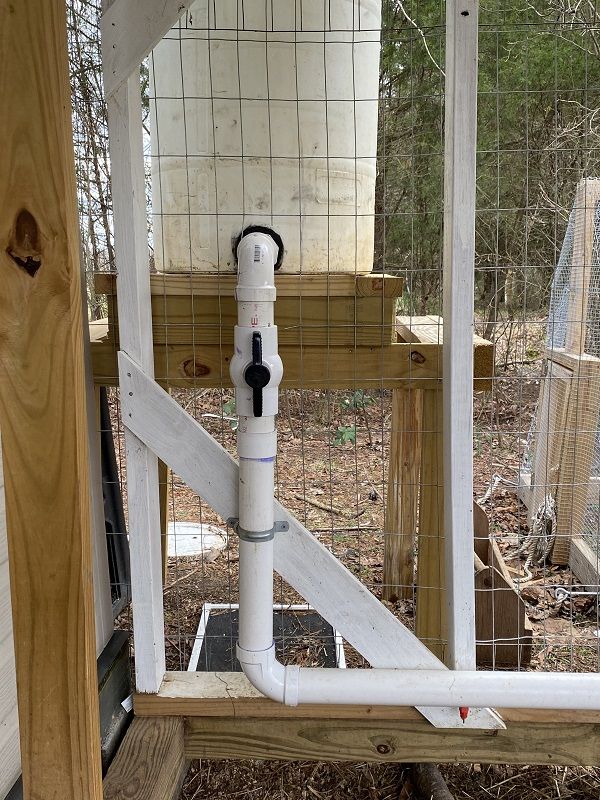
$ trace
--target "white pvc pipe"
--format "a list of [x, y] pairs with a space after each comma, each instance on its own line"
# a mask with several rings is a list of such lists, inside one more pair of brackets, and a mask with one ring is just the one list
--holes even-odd
[[239, 581], [239, 648], [248, 651], [265, 651], [270, 649], [273, 643], [273, 541], [256, 543], [240, 540], [239, 549], [240, 574]]
[[[240, 538], [240, 577], [238, 658], [244, 672], [252, 684], [267, 697], [289, 705], [308, 703], [453, 707], [513, 707], [600, 710], [600, 675], [556, 673], [381, 669], [341, 670], [284, 666], [276, 660], [273, 639], [273, 540]], [[239, 269], [237, 297], [239, 313], [235, 336], [236, 350], [231, 368], [239, 414], [238, 449], [240, 458], [239, 525], [244, 537], [260, 536], [274, 527], [274, 461], [276, 450], [275, 415], [277, 411], [277, 389], [281, 376], [281, 366], [277, 352], [277, 332], [273, 322], [275, 246], [270, 237], [262, 233], [252, 233], [242, 239], [238, 249]], [[265, 390], [264, 406], [268, 416], [253, 417], [251, 396], [244, 378], [245, 370], [251, 361], [250, 342], [255, 331], [261, 331], [263, 343], [263, 363], [269, 365], [272, 379]]]

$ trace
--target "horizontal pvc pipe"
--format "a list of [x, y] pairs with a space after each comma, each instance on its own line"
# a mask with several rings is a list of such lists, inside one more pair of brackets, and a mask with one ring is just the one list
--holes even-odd
[[402, 706], [499, 707], [600, 710], [600, 674], [580, 674], [486, 671], [410, 670], [381, 669], [367, 670], [338, 670], [314, 668], [301, 668], [299, 672], [298, 703], [398, 705]]
[[[373, 669], [350, 669], [344, 670], [313, 668], [284, 667], [274, 659], [274, 648], [261, 654], [262, 658], [255, 652], [251, 665], [243, 663], [244, 653], [238, 650], [238, 657], [249, 680], [265, 695], [285, 704], [378, 705], [472, 708], [491, 707], [582, 710], [600, 710], [600, 674], [541, 673], [527, 672]], [[253, 682], [258, 676], [259, 684]]]

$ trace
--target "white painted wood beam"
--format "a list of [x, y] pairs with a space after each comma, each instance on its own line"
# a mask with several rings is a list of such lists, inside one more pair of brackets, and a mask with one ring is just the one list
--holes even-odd
[[[289, 521], [290, 532], [277, 535], [275, 541], [275, 569], [295, 589], [374, 667], [429, 669], [447, 668], [389, 611], [286, 509], [276, 502], [276, 518]], [[119, 356], [122, 416], [129, 429], [171, 467], [174, 472], [224, 519], [238, 515], [238, 465], [218, 442], [154, 381], [148, 376], [122, 351]], [[462, 727], [457, 709], [419, 708], [420, 712], [436, 727]], [[464, 726], [474, 728], [502, 728], [503, 724], [496, 714], [488, 709], [471, 709]]]
[[132, 74], [137, 71], [141, 63], [155, 46], [177, 22], [191, 4], [193, 0], [115, 0], [105, 10], [101, 19], [101, 28], [104, 69], [104, 87], [106, 96], [111, 97]]
[[473, 546], [473, 377], [475, 209], [476, 175], [478, 14], [478, 0], [458, 0], [446, 4], [446, 79], [444, 238], [444, 281], [443, 304], [444, 332], [443, 363], [444, 417], [444, 501], [446, 564], [446, 593], [448, 613], [448, 663], [452, 669], [471, 670], [476, 669]]
[[[118, 305], [121, 347], [152, 380], [154, 372], [150, 285], [143, 150], [142, 117], [139, 68], [108, 99], [108, 115], [114, 213], [115, 249], [118, 276]], [[130, 430], [124, 418], [127, 468], [128, 524], [131, 558], [131, 584], [135, 653], [136, 685], [138, 692], [157, 692], [165, 673], [164, 619], [162, 592], [162, 569], [157, 459], [155, 454]]]

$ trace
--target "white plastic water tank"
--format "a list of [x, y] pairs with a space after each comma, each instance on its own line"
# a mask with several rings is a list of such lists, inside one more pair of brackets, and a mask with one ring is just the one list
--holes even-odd
[[373, 259], [381, 0], [196, 0], [181, 21], [152, 52], [150, 79], [152, 202], [155, 266], [160, 272], [235, 271], [231, 245], [244, 227], [257, 224], [275, 229], [283, 239], [285, 250], [282, 272], [371, 272]]

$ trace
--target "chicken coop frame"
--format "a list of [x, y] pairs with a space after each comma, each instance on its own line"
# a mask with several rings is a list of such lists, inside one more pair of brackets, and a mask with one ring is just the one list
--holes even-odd
[[[262, 698], [241, 675], [165, 673], [161, 620], [162, 561], [160, 547], [157, 454], [226, 518], [235, 514], [235, 462], [156, 383], [148, 264], [138, 66], [186, 7], [183, 2], [116, 0], [105, 12], [106, 90], [110, 105], [116, 240], [119, 263], [120, 381], [127, 434], [137, 674], [136, 718], [101, 789], [97, 742], [97, 692], [93, 641], [85, 371], [77, 247], [64, 11], [58, 2], [11, 5], [0, 48], [0, 73], [7, 76], [0, 116], [10, 121], [8, 153], [17, 153], [17, 138], [29, 130], [32, 158], [19, 159], [21, 171], [12, 170], [6, 157], [0, 161], [0, 179], [7, 212], [0, 233], [0, 254], [7, 279], [0, 356], [11, 381], [0, 391], [11, 575], [25, 787], [41, 796], [175, 798], [187, 759], [197, 757], [410, 761], [414, 760], [578, 764], [599, 762], [598, 711], [498, 708], [503, 725], [484, 707], [458, 725], [454, 709], [361, 705], [284, 707]], [[475, 641], [473, 620], [471, 434], [473, 356], [471, 271], [474, 181], [476, 3], [471, 0], [450, 7], [448, 101], [444, 380], [444, 413], [441, 409], [441, 347], [425, 343], [399, 342], [380, 348], [378, 366], [394, 389], [424, 391], [424, 414], [444, 419], [445, 534], [452, 544], [447, 550], [449, 663], [456, 670], [473, 670]], [[289, 514], [290, 532], [277, 543], [276, 566], [281, 574], [375, 666], [446, 671], [446, 665], [424, 647]], [[96, 328], [92, 335], [95, 381], [103, 384], [115, 381], [114, 343]], [[73, 480], [57, 482], [50, 515], [42, 519], [38, 489], [46, 473], [66, 469]], [[329, 379], [335, 385], [356, 385], [356, 359], [351, 351], [345, 362], [348, 372]], [[328, 572], [327, 592], [311, 579], [305, 565]], [[219, 486], [204, 478], [218, 464], [221, 471]], [[38, 57], [22, 64], [23, 44]], [[30, 128], [31, 117], [45, 118], [47, 125]], [[385, 296], [385, 280], [375, 278], [375, 290]], [[52, 564], [51, 581], [38, 564]], [[39, 530], [50, 525], [53, 536], [39, 537]], [[56, 429], [61, 431], [61, 447], [53, 447]], [[463, 68], [470, 81], [452, 79]], [[188, 446], [177, 449], [176, 436]], [[368, 618], [368, 628], [356, 622]]]

